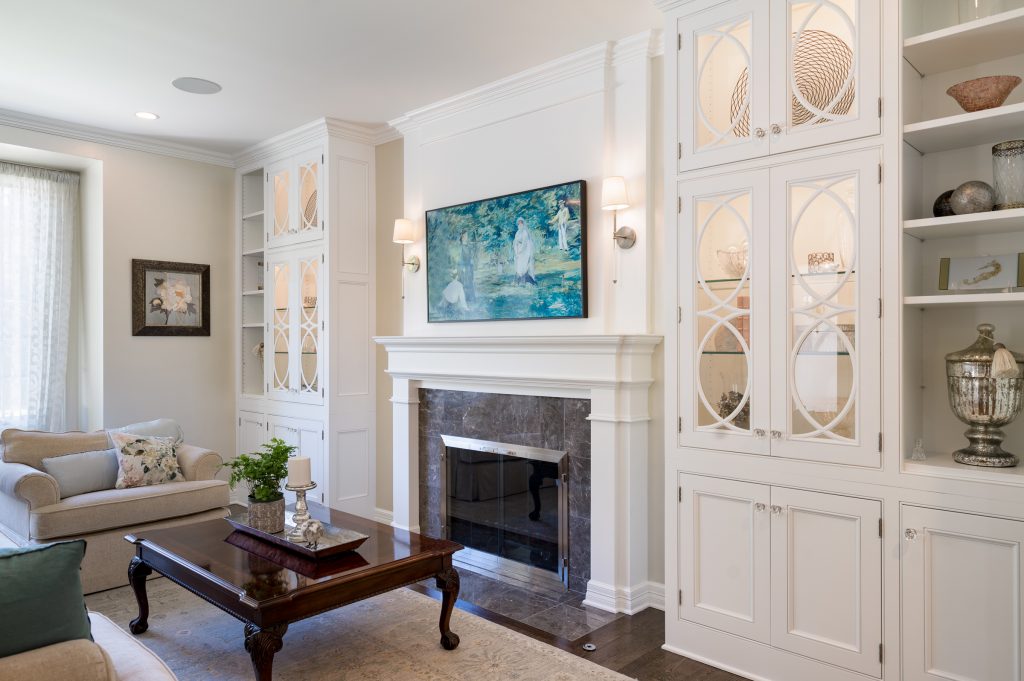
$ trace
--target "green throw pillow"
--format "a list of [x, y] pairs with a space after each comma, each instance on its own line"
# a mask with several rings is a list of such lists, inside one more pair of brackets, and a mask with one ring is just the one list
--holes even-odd
[[65, 641], [77, 639], [92, 640], [90, 623], [85, 605], [80, 573], [80, 567], [87, 543], [83, 540], [70, 541], [12, 549], [0, 549], [0, 657], [11, 655]]

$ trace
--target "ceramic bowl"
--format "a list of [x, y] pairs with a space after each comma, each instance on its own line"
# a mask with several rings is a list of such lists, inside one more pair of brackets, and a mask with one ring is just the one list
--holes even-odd
[[965, 111], [972, 112], [994, 108], [1002, 105], [1013, 90], [1022, 82], [1020, 77], [1007, 75], [991, 76], [966, 81], [953, 85], [946, 91], [948, 95], [955, 99]]

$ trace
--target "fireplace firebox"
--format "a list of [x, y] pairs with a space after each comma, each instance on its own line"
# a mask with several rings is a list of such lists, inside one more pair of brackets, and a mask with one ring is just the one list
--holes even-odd
[[557, 582], [566, 589], [569, 581], [568, 485], [569, 481], [567, 452], [442, 434], [441, 516], [443, 535], [467, 547], [458, 556], [460, 561], [489, 572], [513, 574], [520, 580], [541, 584]]

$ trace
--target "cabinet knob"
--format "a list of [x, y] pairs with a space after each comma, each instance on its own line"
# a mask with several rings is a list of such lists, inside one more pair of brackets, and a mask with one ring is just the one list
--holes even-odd
[[776, 430], [772, 430], [771, 433], [771, 438], [775, 440], [778, 440], [782, 438], [782, 434], [781, 431]]
[[907, 528], [904, 533], [904, 539], [908, 542], [913, 542], [917, 540], [918, 534], [917, 530], [912, 528]]
[[778, 505], [771, 505], [770, 510], [771, 508], [771, 514], [774, 515], [781, 515], [783, 511], [782, 507]]
[[764, 128], [759, 127], [754, 130], [755, 137], [760, 138], [764, 138], [766, 134], [766, 132]]
[[782, 126], [781, 125], [777, 123], [773, 123], [771, 126], [771, 132], [776, 135], [781, 134], [782, 130]]
[[753, 431], [755, 438], [760, 439], [765, 439], [767, 432], [763, 429], [758, 428]]
[[761, 513], [765, 511], [767, 507], [766, 504], [762, 503], [763, 502], [759, 502], [754, 505], [755, 512]]

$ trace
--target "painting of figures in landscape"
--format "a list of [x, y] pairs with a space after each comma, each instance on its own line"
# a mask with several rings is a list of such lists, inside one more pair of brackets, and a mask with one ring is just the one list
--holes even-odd
[[586, 317], [586, 186], [583, 180], [428, 211], [426, 215], [428, 296], [428, 322], [534, 319]]

